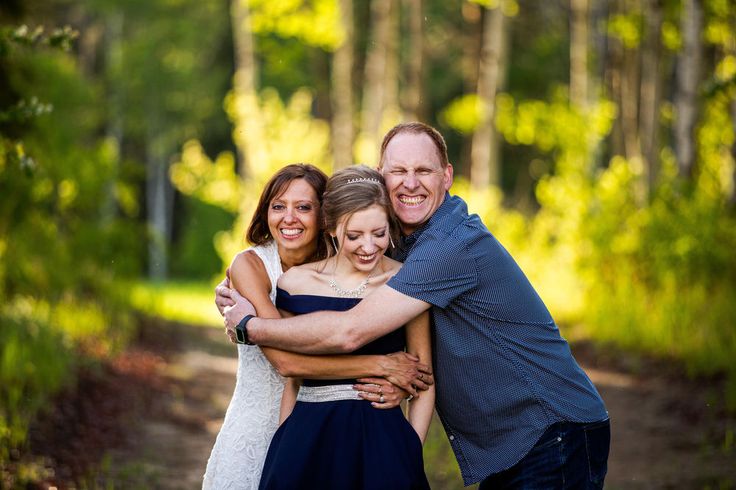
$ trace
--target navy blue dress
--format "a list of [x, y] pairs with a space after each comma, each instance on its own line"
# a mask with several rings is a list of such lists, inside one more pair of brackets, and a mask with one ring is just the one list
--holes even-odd
[[[259, 488], [265, 490], [322, 489], [429, 489], [424, 471], [421, 441], [398, 407], [386, 410], [373, 408], [368, 401], [357, 399], [344, 399], [324, 401], [302, 399], [304, 392], [332, 393], [337, 392], [348, 393], [355, 379], [331, 380], [317, 380], [303, 379], [300, 396], [291, 414], [282, 424], [273, 437], [266, 458]], [[356, 305], [361, 298], [343, 298], [306, 295], [292, 295], [278, 288], [276, 306], [297, 315], [323, 310], [344, 311]], [[354, 354], [386, 354], [402, 350], [405, 345], [405, 333], [403, 327], [358, 349]]]

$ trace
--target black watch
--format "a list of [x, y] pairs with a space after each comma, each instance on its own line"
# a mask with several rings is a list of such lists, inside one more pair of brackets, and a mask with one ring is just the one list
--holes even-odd
[[255, 317], [255, 315], [246, 315], [238, 324], [235, 329], [236, 335], [236, 340], [238, 344], [255, 345], [249, 341], [248, 336], [247, 328], [246, 326], [248, 321]]

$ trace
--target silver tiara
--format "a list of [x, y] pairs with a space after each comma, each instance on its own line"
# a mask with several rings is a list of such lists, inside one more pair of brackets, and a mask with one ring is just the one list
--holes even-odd
[[352, 179], [349, 179], [346, 183], [346, 184], [350, 184], [364, 182], [370, 182], [380, 184], [379, 180], [375, 178], [356, 178]]

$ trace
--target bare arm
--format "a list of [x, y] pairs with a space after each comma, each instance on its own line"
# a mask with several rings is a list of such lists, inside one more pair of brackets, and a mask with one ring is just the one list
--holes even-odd
[[[429, 313], [425, 312], [414, 319], [406, 326], [407, 342], [407, 348], [409, 352], [418, 356], [422, 362], [432, 364], [432, 354], [430, 330], [429, 325]], [[421, 397], [413, 399], [409, 404], [408, 415], [408, 420], [419, 436], [423, 444], [425, 440], [431, 421], [434, 408], [435, 396], [435, 390], [434, 386], [430, 386], [427, 391], [422, 393]]]
[[[345, 312], [323, 311], [300, 316], [296, 318], [273, 320], [262, 318], [252, 318], [247, 325], [249, 340], [254, 343], [303, 353], [330, 353], [351, 352], [371, 341], [396, 329], [428, 309], [431, 305], [423, 301], [401, 294], [385, 284], [364, 299], [353, 308]], [[228, 329], [233, 329], [246, 314], [256, 315], [251, 306], [235, 296], [236, 305], [225, 310], [225, 318]]]
[[299, 388], [301, 384], [301, 380], [296, 378], [288, 378], [285, 384], [280, 406], [279, 421], [279, 425], [281, 425], [291, 413], [295, 405]]
[[[418, 365], [416, 357], [405, 353], [397, 353], [386, 356], [377, 355], [369, 356], [311, 356], [272, 348], [262, 347], [263, 353], [269, 361], [282, 376], [291, 377], [304, 377], [323, 379], [359, 378], [371, 376], [384, 377], [395, 384], [413, 384], [424, 390], [428, 385], [422, 381], [432, 382], [430, 365]], [[255, 254], [238, 254], [231, 267], [231, 281], [236, 290], [252, 303], [260, 317], [269, 318], [280, 318], [280, 314], [271, 301], [269, 295], [271, 285], [262, 263]]]

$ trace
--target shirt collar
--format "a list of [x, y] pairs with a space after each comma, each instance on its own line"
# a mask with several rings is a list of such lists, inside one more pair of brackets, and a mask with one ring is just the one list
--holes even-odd
[[447, 215], [451, 213], [452, 209], [455, 207], [454, 200], [447, 191], [445, 195], [442, 203], [438, 209], [433, 213], [428, 221], [423, 224], [416, 230], [408, 236], [401, 236], [401, 241], [400, 248], [403, 250], [408, 251], [416, 242], [424, 231]]

